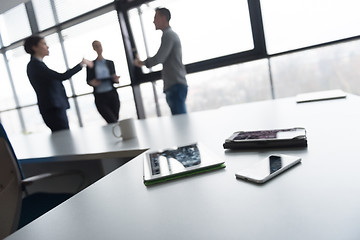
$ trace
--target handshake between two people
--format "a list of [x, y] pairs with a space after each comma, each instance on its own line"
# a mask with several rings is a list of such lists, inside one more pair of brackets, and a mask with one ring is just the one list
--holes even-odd
[[136, 58], [135, 58], [133, 63], [136, 67], [140, 67], [140, 69], [143, 65], [144, 67], [144, 62], [140, 60], [138, 54], [136, 54]]
[[93, 68], [94, 67], [94, 63], [91, 61], [84, 58], [83, 58], [81, 62], [82, 67], [83, 66], [86, 66], [90, 68]]

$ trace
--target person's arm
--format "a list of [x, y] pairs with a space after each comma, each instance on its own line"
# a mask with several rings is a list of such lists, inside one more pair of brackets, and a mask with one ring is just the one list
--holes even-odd
[[[88, 83], [90, 82], [90, 81], [94, 79], [95, 79], [95, 70], [94, 66], [92, 67], [87, 66], [86, 69], [86, 80], [89, 85], [92, 85]], [[94, 63], [93, 65], [95, 65]]]
[[89, 85], [93, 87], [96, 87], [100, 85], [101, 83], [101, 81], [94, 78], [94, 79], [91, 80], [87, 82], [88, 84]]
[[119, 80], [120, 76], [116, 75], [115, 66], [113, 61], [109, 60], [107, 60], [107, 65], [109, 70], [110, 76], [111, 74], [112, 82], [115, 83], [119, 83]]
[[88, 60], [84, 58], [83, 58], [81, 62], [82, 66], [86, 66], [92, 68], [94, 67], [94, 65], [93, 61]]
[[133, 63], [134, 63], [134, 65], [138, 67], [142, 67], [144, 64], [144, 62], [140, 60], [138, 56], [136, 56], [136, 57]]
[[70, 69], [63, 73], [59, 73], [47, 67], [44, 63], [40, 62], [37, 61], [34, 65], [35, 68], [37, 73], [42, 75], [42, 78], [40, 79], [49, 79], [63, 81], [68, 79], [81, 70], [84, 64], [89, 64], [89, 66], [91, 65], [87, 59], [85, 62], [83, 58], [83, 61], [82, 61], [74, 67]]
[[149, 68], [158, 64], [163, 63], [164, 63], [167, 58], [169, 55], [174, 44], [174, 42], [171, 37], [170, 34], [163, 34], [160, 47], [155, 55], [155, 56], [149, 58], [142, 62], [148, 68]]

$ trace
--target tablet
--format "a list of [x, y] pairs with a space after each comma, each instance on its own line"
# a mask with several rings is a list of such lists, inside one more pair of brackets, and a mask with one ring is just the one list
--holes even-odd
[[247, 131], [239, 131], [234, 133], [224, 141], [226, 142], [222, 145], [226, 149], [253, 149], [260, 148], [283, 147], [307, 147], [307, 139], [306, 132], [305, 128], [299, 127], [294, 128], [276, 129], [265, 130]]
[[186, 176], [218, 169], [225, 167], [225, 162], [220, 159], [202, 144], [196, 143], [187, 145], [169, 148], [145, 153], [143, 170], [144, 169], [143, 179], [145, 185], [149, 185]]

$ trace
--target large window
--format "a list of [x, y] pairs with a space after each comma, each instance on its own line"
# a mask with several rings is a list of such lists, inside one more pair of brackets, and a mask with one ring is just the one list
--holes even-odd
[[[130, 80], [126, 58], [125, 54], [119, 25], [116, 12], [114, 11], [69, 28], [63, 31], [62, 32], [66, 52], [69, 60], [70, 67], [80, 62], [83, 57], [91, 60], [95, 60], [97, 56], [92, 47], [92, 43], [95, 39], [102, 43], [104, 58], [114, 61], [116, 72], [120, 77], [120, 85], [126, 85], [130, 84]], [[85, 70], [72, 77], [76, 94], [80, 94], [92, 92], [93, 88], [86, 84], [86, 72]]]
[[271, 63], [274, 83], [275, 97], [279, 98], [286, 97], [290, 97], [300, 93], [336, 89], [341, 89], [351, 93], [360, 95], [360, 87], [359, 83], [360, 73], [359, 67], [360, 61], [360, 49], [359, 40], [347, 43], [324, 47], [271, 58]]
[[[187, 75], [188, 85], [189, 84], [187, 101], [186, 102], [188, 111], [191, 112], [209, 109], [215, 109], [222, 106], [271, 99], [271, 89], [268, 70], [268, 64], [267, 60], [260, 60], [219, 68]], [[141, 85], [142, 95], [145, 105], [146, 117], [156, 117], [156, 108], [154, 101], [153, 89], [151, 83], [146, 83]], [[157, 81], [155, 87], [159, 101], [159, 105], [162, 116], [171, 115], [170, 111], [166, 103], [165, 95], [162, 91], [163, 81]]]
[[271, 88], [269, 78], [267, 60], [260, 60], [239, 64], [238, 64], [188, 75], [189, 92], [187, 104], [190, 111], [198, 111], [206, 109], [214, 109], [222, 106], [271, 99]]
[[[102, 43], [104, 58], [114, 61], [116, 72], [120, 77], [118, 86], [126, 86], [131, 84], [124, 48], [122, 42], [122, 38], [116, 12], [113, 11], [67, 29], [61, 32], [64, 39], [64, 44], [70, 67], [74, 66], [84, 57], [91, 60], [95, 60], [97, 56], [96, 52], [92, 49], [92, 43], [95, 39]], [[95, 106], [93, 95], [78, 97], [79, 110], [82, 118], [83, 125], [93, 124], [95, 122], [105, 124], [105, 121], [102, 119]], [[120, 118], [127, 116], [135, 117], [136, 113], [131, 87], [127, 87], [118, 89], [121, 103], [120, 114]], [[93, 88], [86, 83], [86, 71], [85, 69], [72, 77], [75, 94], [79, 95], [93, 92]], [[76, 124], [76, 113], [73, 117]]]
[[267, 49], [269, 53], [275, 53], [309, 46], [340, 39], [354, 36], [360, 34], [360, 17], [359, 13], [360, 5], [360, 1], [356, 0], [290, 0], [261, 0], [262, 13], [265, 31], [265, 37], [267, 45]]
[[[172, 17], [170, 24], [181, 40], [183, 49], [183, 62], [186, 64], [227, 55], [253, 49], [253, 42], [249, 16], [247, 0], [224, 0], [220, 3], [215, 1], [199, 0], [195, 1], [191, 0], [173, 0], [171, 1], [156, 1], [141, 5], [138, 9], [134, 9], [129, 12], [131, 24], [134, 29], [134, 36], [139, 56], [143, 59], [147, 57], [145, 46], [145, 42], [148, 47], [148, 53], [151, 57], [156, 53], [160, 45], [161, 31], [156, 31], [153, 22], [155, 8], [160, 7], [166, 7], [171, 11]], [[144, 35], [142, 35], [141, 20], [143, 25]]]
[[[170, 24], [173, 29], [180, 37], [182, 44], [184, 64], [188, 64], [250, 50], [254, 48], [247, 0], [225, 0], [220, 3], [203, 0], [194, 1], [190, 0], [181, 0], [164, 1], [160, 0], [144, 4], [136, 8], [129, 11], [130, 21], [135, 40], [136, 48], [141, 60], [155, 55], [160, 45], [162, 32], [155, 29], [153, 22], [156, 7], [167, 7], [171, 12], [171, 16]], [[211, 88], [204, 87], [210, 83], [218, 86], [219, 92], [226, 91], [226, 86], [211, 76], [216, 72], [218, 75], [220, 71], [210, 71], [202, 74], [194, 74], [188, 75], [189, 89], [188, 106], [189, 110], [196, 110], [214, 108], [227, 101], [226, 100], [220, 101], [216, 98], [206, 100], [200, 99], [208, 96], [207, 90], [212, 92]], [[166, 115], [170, 114], [162, 90], [163, 83], [159, 80], [154, 86], [150, 83], [142, 84], [141, 89], [143, 99], [145, 103], [145, 114], [147, 117], [156, 116], [156, 107], [160, 108], [161, 115]], [[144, 74], [145, 72], [161, 70], [162, 66], [158, 65], [149, 70], [143, 67]], [[201, 93], [199, 97], [192, 95], [192, 91]], [[158, 98], [158, 106], [155, 105], [154, 99]], [[232, 103], [236, 102], [234, 97]]]
[[[120, 119], [137, 116], [133, 93], [136, 100], [142, 98], [143, 104], [136, 105], [141, 112], [138, 116], [156, 117], [159, 109], [163, 116], [171, 114], [163, 92], [163, 81], [158, 79], [159, 73], [147, 74], [162, 69], [161, 64], [151, 69], [143, 68], [144, 74], [134, 74], [136, 80], [153, 79], [155, 83], [149, 82], [140, 85], [141, 96], [137, 92], [138, 88], [132, 89], [128, 64], [132, 59], [125, 58], [132, 55], [132, 51], [137, 51], [141, 60], [154, 55], [159, 48], [162, 32], [156, 31], [153, 22], [156, 7], [168, 7], [173, 15], [170, 24], [182, 41], [183, 53], [183, 61], [190, 71], [187, 77], [189, 88], [187, 102], [188, 112], [212, 109], [231, 104], [294, 96], [299, 93], [339, 88], [355, 94], [360, 94], [359, 77], [360, 52], [359, 40], [343, 42], [345, 38], [359, 36], [360, 15], [357, 13], [360, 6], [359, 0], [296, 0], [292, 1], [280, 0], [225, 0], [221, 1], [191, 0], [158, 0], [150, 1], [137, 0], [121, 1], [120, 11], [129, 11], [122, 16], [129, 21], [130, 35], [123, 31], [127, 41], [125, 50], [122, 36], [115, 4], [113, 0], [90, 1], [86, 0], [30, 0], [26, 9], [24, 3], [0, 15], [0, 119], [9, 133], [50, 131], [44, 124], [36, 104], [36, 95], [26, 75], [26, 66], [31, 57], [24, 51], [21, 40], [32, 34], [30, 24], [33, 30], [39, 29], [40, 35], [44, 36], [51, 54], [43, 59], [48, 67], [59, 72], [63, 72], [79, 63], [83, 57], [93, 60], [96, 56], [91, 45], [93, 40], [101, 40], [104, 50], [104, 57], [114, 61], [117, 74], [121, 76], [117, 90], [121, 100]], [[95, 107], [92, 87], [86, 85], [86, 70], [84, 69], [72, 77], [72, 81], [64, 81], [71, 108], [67, 112], [71, 129], [82, 126], [106, 124]], [[26, 10], [31, 10], [31, 3], [36, 17]], [[340, 39], [339, 44], [325, 44]], [[321, 48], [313, 46], [324, 43]], [[133, 8], [135, 3], [139, 3], [139, 7]], [[307, 50], [299, 51], [304, 46]]]

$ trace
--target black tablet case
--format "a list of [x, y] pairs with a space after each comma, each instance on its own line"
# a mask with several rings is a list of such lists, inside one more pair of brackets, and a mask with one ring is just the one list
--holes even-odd
[[307, 140], [306, 138], [302, 138], [300, 139], [294, 139], [274, 140], [264, 140], [237, 142], [225, 142], [223, 145], [224, 149], [232, 149], [243, 150], [251, 149], [272, 148], [278, 148], [299, 147], [307, 147]]
[[[294, 138], [288, 139], [255, 139], [252, 141], [248, 139], [245, 141], [233, 141], [225, 140], [225, 142], [223, 145], [224, 149], [233, 149], [242, 150], [251, 149], [272, 148], [279, 148], [300, 147], [307, 147], [307, 142], [306, 131], [304, 128], [305, 132], [305, 135], [302, 135]], [[276, 129], [272, 130], [269, 131], [280, 131], [289, 130], [287, 129]], [[259, 132], [263, 131], [265, 132], [270, 130], [261, 130], [255, 132]]]

